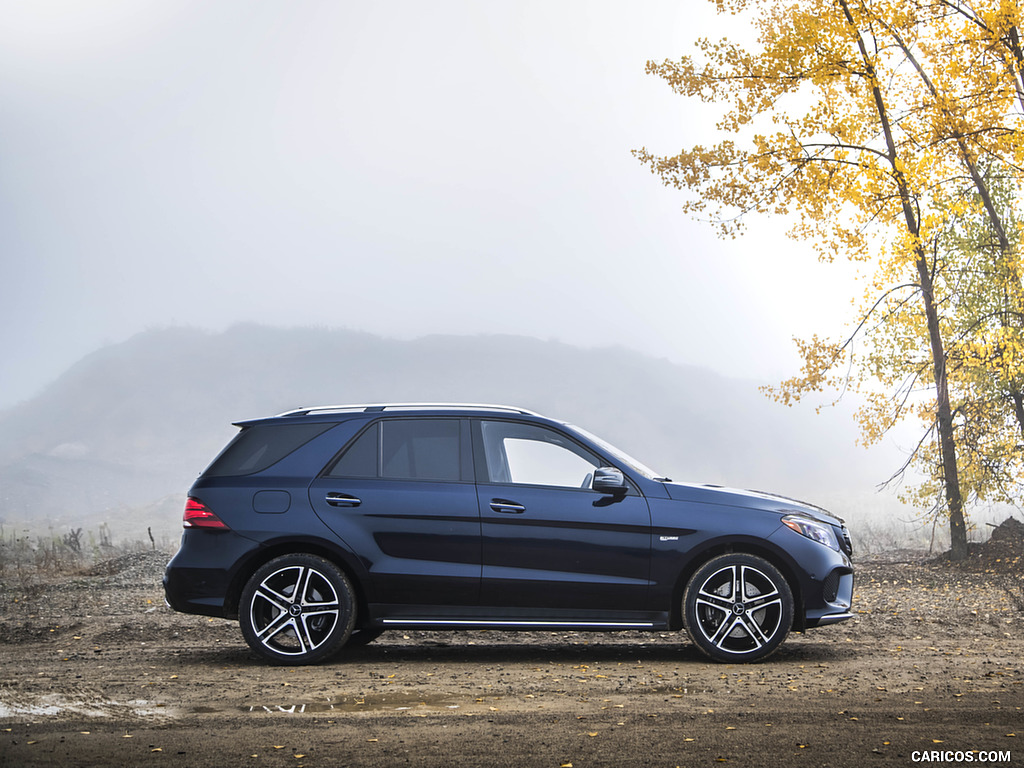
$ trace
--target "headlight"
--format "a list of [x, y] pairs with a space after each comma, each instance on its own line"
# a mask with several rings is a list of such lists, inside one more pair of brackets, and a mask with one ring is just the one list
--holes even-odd
[[781, 519], [782, 523], [793, 530], [807, 537], [836, 551], [840, 550], [839, 544], [833, 529], [827, 525], [802, 516], [788, 515]]

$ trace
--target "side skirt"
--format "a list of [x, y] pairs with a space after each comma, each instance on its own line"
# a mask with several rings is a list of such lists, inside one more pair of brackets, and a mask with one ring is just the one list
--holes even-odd
[[580, 630], [605, 631], [628, 630], [652, 631], [669, 629], [668, 613], [638, 611], [621, 614], [594, 615], [592, 611], [574, 611], [514, 610], [478, 609], [461, 606], [438, 607], [434, 606], [384, 605], [370, 605], [370, 616], [367, 625], [383, 628], [431, 629], [462, 629], [485, 628], [512, 630]]

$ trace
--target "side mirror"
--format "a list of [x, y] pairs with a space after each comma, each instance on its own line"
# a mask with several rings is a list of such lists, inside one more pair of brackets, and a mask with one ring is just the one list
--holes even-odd
[[627, 488], [625, 479], [621, 471], [612, 467], [603, 467], [595, 470], [593, 481], [591, 486], [593, 490], [606, 494], [616, 494], [625, 492]]

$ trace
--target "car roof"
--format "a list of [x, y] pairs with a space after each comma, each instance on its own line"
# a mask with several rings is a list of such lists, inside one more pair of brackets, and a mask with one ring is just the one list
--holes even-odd
[[496, 411], [511, 412], [523, 415], [540, 416], [536, 413], [522, 408], [503, 405], [467, 403], [441, 403], [433, 402], [427, 403], [401, 402], [394, 403], [358, 404], [303, 407], [284, 412], [277, 415], [280, 417], [302, 415], [308, 415], [313, 413], [340, 412], [350, 413], [354, 412], [375, 413], [398, 410], [409, 411], [433, 411], [437, 410], [452, 411]]
[[359, 414], [376, 415], [387, 412], [408, 415], [466, 414], [473, 413], [513, 414], [541, 418], [546, 418], [530, 410], [513, 406], [475, 403], [396, 402], [394, 403], [350, 404], [311, 406], [305, 406], [280, 413], [273, 417], [258, 418], [235, 422], [235, 426], [246, 426], [258, 423], [271, 423], [280, 420], [301, 419], [305, 417], [322, 417], [324, 421], [332, 421], [332, 417], [361, 415]]

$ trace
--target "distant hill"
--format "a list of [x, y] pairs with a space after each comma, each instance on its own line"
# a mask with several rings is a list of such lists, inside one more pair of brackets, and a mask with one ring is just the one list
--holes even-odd
[[390, 401], [458, 401], [514, 404], [580, 424], [673, 478], [771, 490], [822, 503], [845, 515], [894, 502], [872, 490], [894, 461], [856, 447], [854, 429], [848, 414], [815, 415], [811, 408], [786, 409], [765, 399], [754, 382], [725, 378], [705, 369], [677, 365], [619, 348], [582, 349], [551, 341], [511, 336], [430, 336], [407, 342], [343, 330], [278, 328], [242, 324], [219, 334], [183, 328], [149, 331], [86, 356], [37, 397], [0, 414], [0, 522], [6, 526], [88, 526], [106, 522], [115, 530], [151, 526], [170, 535], [180, 529], [180, 503], [190, 483], [235, 431], [232, 421], [273, 414], [303, 405]]

